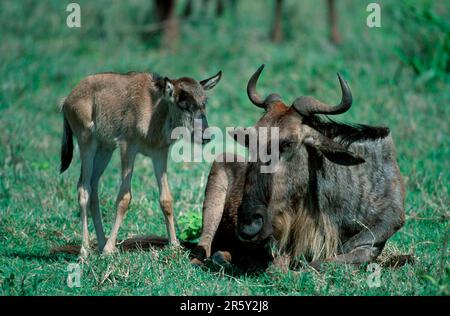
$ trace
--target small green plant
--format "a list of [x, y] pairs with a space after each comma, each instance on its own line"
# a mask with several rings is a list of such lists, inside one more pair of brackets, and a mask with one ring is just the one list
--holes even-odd
[[185, 213], [179, 218], [178, 222], [181, 232], [180, 236], [181, 240], [189, 241], [193, 241], [199, 238], [201, 233], [202, 223], [202, 218], [200, 213], [192, 211], [188, 211], [190, 212]]

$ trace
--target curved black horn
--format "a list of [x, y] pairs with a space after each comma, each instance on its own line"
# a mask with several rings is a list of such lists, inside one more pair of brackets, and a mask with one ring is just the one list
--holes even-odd
[[266, 108], [265, 103], [257, 93], [256, 90], [256, 84], [258, 80], [261, 73], [265, 66], [263, 63], [258, 69], [251, 77], [248, 82], [247, 89], [247, 93], [250, 100], [253, 104], [257, 106], [262, 108]]
[[256, 85], [260, 75], [265, 66], [263, 63], [258, 69], [251, 77], [249, 80], [247, 87], [247, 92], [248, 96], [252, 103], [261, 108], [267, 109], [267, 106], [271, 103], [277, 101], [281, 101], [281, 97], [278, 94], [274, 93], [268, 95], [264, 100], [260, 97], [256, 91]]
[[342, 77], [339, 73], [337, 73], [342, 93], [342, 98], [340, 104], [335, 106], [331, 106], [320, 101], [312, 97], [304, 96], [298, 98], [294, 101], [293, 106], [301, 115], [305, 116], [309, 116], [315, 114], [325, 114], [334, 115], [343, 113], [347, 111], [351, 107], [352, 103], [352, 95], [348, 84]]

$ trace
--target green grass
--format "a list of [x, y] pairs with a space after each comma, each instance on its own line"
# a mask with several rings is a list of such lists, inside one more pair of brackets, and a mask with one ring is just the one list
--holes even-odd
[[[401, 33], [395, 23], [403, 12], [397, 1], [382, 1], [382, 28], [370, 29], [365, 26], [367, 2], [359, 0], [339, 2], [340, 22], [344, 43], [337, 48], [327, 41], [324, 1], [286, 2], [286, 41], [278, 46], [267, 41], [272, 1], [240, 1], [237, 16], [226, 15], [218, 19], [210, 17], [182, 23], [182, 40], [173, 51], [163, 50], [142, 41], [132, 29], [143, 25], [149, 12], [148, 1], [134, 1], [128, 7], [124, 2], [80, 1], [82, 12], [82, 29], [65, 28], [66, 11], [64, 2], [2, 1], [0, 5], [0, 163], [0, 295], [344, 295], [449, 295], [450, 270], [448, 255], [449, 111], [450, 96], [448, 75], [428, 77], [416, 75], [413, 69], [396, 57], [404, 32], [414, 32], [412, 20], [405, 21]], [[368, 288], [366, 265], [357, 269], [335, 265], [321, 275], [306, 268], [294, 273], [283, 274], [279, 271], [253, 276], [233, 276], [217, 270], [208, 271], [191, 268], [186, 254], [175, 249], [122, 253], [106, 258], [95, 254], [82, 263], [76, 256], [50, 254], [51, 247], [81, 242], [76, 186], [80, 165], [77, 158], [63, 176], [58, 174], [62, 121], [57, 104], [85, 75], [105, 71], [151, 70], [171, 77], [188, 76], [203, 79], [223, 69], [223, 80], [211, 93], [208, 108], [210, 125], [223, 126], [251, 126], [263, 113], [248, 101], [244, 88], [250, 75], [263, 63], [267, 64], [259, 86], [261, 93], [278, 92], [288, 105], [299, 95], [313, 95], [331, 104], [340, 99], [335, 72], [340, 71], [349, 82], [354, 96], [354, 107], [339, 119], [346, 121], [390, 126], [397, 148], [398, 161], [407, 186], [406, 225], [387, 242], [386, 253], [413, 253], [417, 263], [396, 269], [382, 269], [381, 287]], [[157, 189], [150, 160], [141, 156], [137, 159], [133, 182], [134, 197], [118, 238], [166, 233], [162, 212], [159, 208]], [[169, 162], [169, 180], [175, 201], [176, 217], [195, 212], [200, 214], [205, 184], [210, 167], [208, 163], [177, 163]], [[107, 233], [115, 217], [114, 202], [119, 183], [119, 161], [116, 153], [101, 182], [100, 201]], [[82, 271], [81, 288], [69, 288], [66, 283], [68, 263], [80, 263]], [[450, 7], [444, 0], [433, 8], [440, 16], [449, 17]], [[430, 5], [430, 1], [412, 1], [418, 6]]]

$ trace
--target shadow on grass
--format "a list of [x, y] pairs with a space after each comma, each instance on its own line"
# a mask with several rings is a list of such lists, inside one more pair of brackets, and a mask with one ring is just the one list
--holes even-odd
[[[127, 239], [118, 242], [117, 247], [119, 251], [123, 252], [146, 251], [150, 251], [156, 249], [161, 249], [168, 245], [168, 241], [167, 238], [156, 236], [141, 236]], [[235, 277], [241, 276], [245, 274], [250, 275], [258, 275], [264, 272], [262, 269], [250, 272], [241, 269], [232, 264], [222, 265], [218, 264], [208, 258], [202, 267], [194, 266], [192, 267], [211, 273], [219, 273]], [[61, 246], [56, 246], [50, 249], [50, 254], [35, 257], [35, 258], [40, 257], [44, 260], [71, 259], [77, 258], [80, 252], [81, 246], [75, 243]], [[185, 251], [190, 252], [198, 243], [187, 241], [181, 241], [181, 244]], [[98, 249], [96, 243], [91, 243], [91, 249]], [[33, 255], [24, 255], [24, 257], [33, 258]]]
[[245, 275], [247, 276], [256, 277], [267, 272], [266, 269], [259, 268], [255, 270], [245, 270], [238, 267], [237, 265], [229, 263], [225, 264], [221, 264], [217, 263], [210, 259], [206, 259], [204, 265], [200, 267], [192, 265], [196, 268], [200, 269], [206, 272], [214, 274], [219, 274], [225, 276], [238, 278]]
[[[148, 251], [152, 249], [160, 249], [168, 245], [168, 239], [163, 237], [157, 236], [140, 236], [118, 241], [117, 246], [119, 250], [124, 252], [137, 251]], [[50, 253], [55, 254], [77, 255], [80, 253], [81, 245], [79, 244], [67, 244], [69, 245], [58, 246], [51, 248]], [[185, 249], [191, 249], [196, 246], [196, 244], [188, 241], [182, 241], [181, 244]], [[98, 249], [98, 245], [95, 243], [91, 243], [90, 247], [93, 249]]]
[[[19, 257], [26, 260], [33, 260], [54, 261], [63, 259], [71, 262], [74, 258], [78, 259], [81, 247], [79, 244], [70, 244], [68, 245], [58, 246], [51, 249], [49, 254], [10, 253], [7, 257]], [[265, 273], [268, 266], [263, 266], [266, 268], [258, 268], [251, 270], [242, 269], [237, 265], [229, 263], [222, 264], [216, 262], [209, 257], [201, 267], [193, 265], [193, 267], [206, 272], [225, 275], [233, 277], [237, 277], [245, 275], [250, 276], [257, 276]], [[167, 238], [156, 236], [139, 236], [119, 241], [117, 247], [122, 252], [145, 251], [150, 251], [156, 249], [161, 249], [168, 245]], [[376, 262], [383, 268], [399, 268], [407, 264], [415, 264], [415, 257], [411, 254], [392, 254], [377, 258]], [[182, 240], [181, 244], [185, 251], [189, 252], [194, 249], [197, 243]], [[310, 263], [304, 263], [291, 270], [295, 271], [302, 267], [308, 267]], [[316, 269], [316, 272], [323, 273], [328, 269]], [[97, 244], [91, 244], [91, 249], [97, 249]], [[359, 268], [360, 264], [355, 265]]]
[[1, 256], [12, 259], [18, 258], [23, 260], [30, 261], [35, 261], [33, 260], [41, 261], [45, 261], [47, 262], [63, 260], [70, 261], [74, 261], [75, 256], [65, 253], [36, 253], [21, 251], [10, 251], [12, 252], [7, 252], [3, 254], [1, 254]]

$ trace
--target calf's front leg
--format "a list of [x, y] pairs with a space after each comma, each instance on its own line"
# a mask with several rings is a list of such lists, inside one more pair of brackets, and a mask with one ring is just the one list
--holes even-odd
[[176, 236], [174, 221], [173, 204], [173, 200], [168, 183], [167, 176], [167, 159], [168, 149], [164, 149], [154, 154], [152, 158], [156, 178], [158, 185], [160, 197], [159, 198], [159, 203], [165, 217], [165, 221], [169, 239], [170, 244], [175, 245], [179, 245], [179, 242]]
[[137, 149], [136, 145], [132, 144], [121, 144], [121, 155], [122, 175], [121, 184], [118, 196], [116, 202], [116, 207], [117, 209], [115, 222], [110, 236], [106, 243], [105, 247], [103, 249], [103, 254], [108, 255], [114, 253], [116, 250], [116, 243], [119, 229], [122, 223], [132, 198], [131, 191], [131, 182], [133, 171], [134, 165], [134, 161], [137, 153]]

